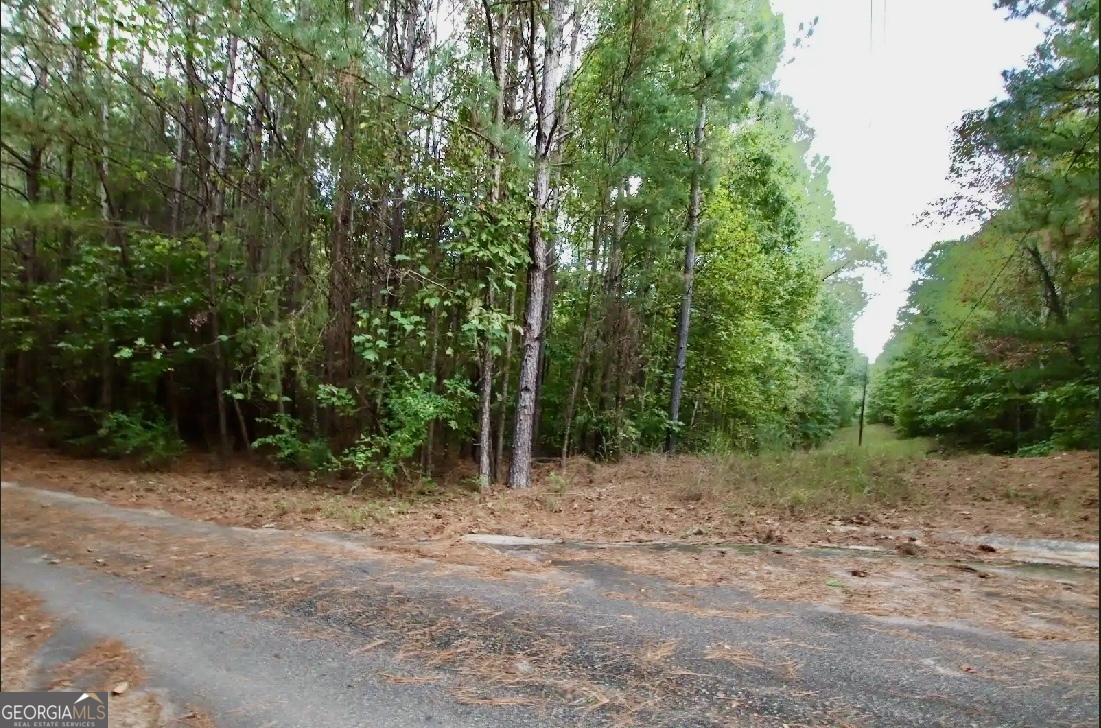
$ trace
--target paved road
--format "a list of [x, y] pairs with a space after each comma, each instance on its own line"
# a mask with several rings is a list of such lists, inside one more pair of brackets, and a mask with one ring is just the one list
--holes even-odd
[[[37, 593], [65, 624], [44, 647], [44, 662], [60, 661], [104, 636], [124, 640], [141, 658], [151, 685], [181, 704], [207, 709], [222, 728], [270, 726], [577, 726], [590, 725], [701, 726], [1057, 726], [1098, 725], [1097, 644], [1018, 640], [987, 633], [835, 613], [802, 604], [760, 601], [732, 587], [692, 589], [692, 611], [669, 609], [685, 601], [685, 590], [596, 563], [582, 563], [499, 579], [389, 554], [331, 538], [219, 527], [58, 494], [4, 488], [2, 584]], [[646, 602], [623, 599], [627, 594], [646, 594]]]

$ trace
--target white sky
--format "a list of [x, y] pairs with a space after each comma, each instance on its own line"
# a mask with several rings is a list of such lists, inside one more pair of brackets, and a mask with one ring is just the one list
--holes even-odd
[[[1004, 13], [993, 8], [993, 0], [772, 0], [773, 10], [784, 14], [792, 63], [777, 72], [781, 91], [791, 96], [816, 133], [812, 151], [830, 158], [830, 182], [840, 219], [851, 224], [859, 236], [873, 238], [887, 253], [888, 276], [867, 276], [867, 288], [874, 297], [855, 327], [857, 349], [874, 358], [886, 343], [913, 276], [911, 266], [939, 239], [955, 238], [972, 230], [958, 227], [940, 229], [913, 225], [916, 215], [951, 189], [945, 179], [949, 163], [951, 128], [965, 111], [984, 107], [1002, 91], [1001, 70], [1020, 66], [1043, 37], [1034, 20], [1005, 20]], [[820, 19], [813, 36], [800, 49], [790, 49], [799, 22], [809, 22], [816, 14]], [[874, 7], [874, 23], [868, 21]]]

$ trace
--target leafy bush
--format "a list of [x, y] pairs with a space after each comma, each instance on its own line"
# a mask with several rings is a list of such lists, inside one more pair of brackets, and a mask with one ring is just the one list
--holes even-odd
[[1057, 408], [1051, 425], [1054, 435], [1052, 444], [1055, 449], [1064, 450], [1080, 449], [1085, 450], [1097, 450], [1099, 445], [1098, 411], [1099, 397], [1099, 388], [1095, 381], [1091, 383], [1075, 382], [1067, 383], [1051, 392], [1051, 397]]
[[386, 402], [387, 412], [384, 433], [377, 435], [364, 435], [351, 447], [342, 453], [339, 459], [341, 465], [356, 472], [377, 471], [388, 484], [404, 469], [404, 464], [425, 441], [429, 424], [436, 420], [442, 420], [453, 430], [461, 430], [460, 413], [476, 397], [466, 384], [457, 378], [444, 383], [444, 394], [433, 391], [431, 378], [422, 374], [416, 378], [408, 375], [395, 387]]
[[138, 457], [143, 465], [152, 468], [166, 467], [185, 452], [185, 445], [167, 421], [162, 417], [147, 419], [137, 415], [120, 412], [111, 412], [106, 415], [99, 430], [89, 438], [81, 438], [95, 447], [98, 452], [113, 457]]
[[1020, 448], [1016, 453], [1016, 457], [1043, 457], [1051, 454], [1053, 450], [1053, 444], [1051, 440], [1045, 440]]
[[297, 419], [285, 414], [278, 414], [270, 418], [262, 418], [258, 421], [271, 425], [277, 431], [273, 434], [256, 439], [253, 443], [254, 447], [271, 448], [275, 451], [275, 458], [281, 465], [308, 470], [312, 472], [334, 469], [336, 461], [327, 443], [319, 438], [303, 439], [303, 424]]

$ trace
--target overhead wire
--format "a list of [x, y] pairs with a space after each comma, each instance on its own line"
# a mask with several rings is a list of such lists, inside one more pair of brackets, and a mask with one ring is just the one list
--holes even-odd
[[[874, 8], [875, 0], [869, 0], [869, 33], [868, 37], [869, 43], [869, 56], [868, 65], [869, 73], [874, 66], [873, 62], [874, 54]], [[873, 122], [874, 111], [873, 110], [873, 104], [869, 103], [867, 108], [868, 112], [868, 129], [871, 130]]]
[[874, 36], [874, 4], [875, 0], [869, 0], [869, 55], [874, 54], [874, 44], [873, 40]]
[[971, 308], [953, 331], [946, 342], [937, 353], [934, 359], [939, 359], [941, 355], [945, 352], [956, 336], [974, 313], [1008, 267], [1012, 261], [1020, 251], [1020, 247], [1027, 237], [1027, 233], [1019, 239], [1013, 247], [1013, 251], [1008, 255], [998, 271], [984, 290]]
[[[875, 29], [875, 6], [876, 0], [869, 0], [869, 54], [868, 69], [874, 69], [873, 59], [875, 52], [875, 45], [874, 41]], [[886, 10], [887, 0], [882, 0], [881, 23], [881, 41], [880, 46], [881, 50], [886, 48]], [[868, 126], [869, 130], [872, 128], [874, 112], [871, 106], [869, 106], [868, 117]]]

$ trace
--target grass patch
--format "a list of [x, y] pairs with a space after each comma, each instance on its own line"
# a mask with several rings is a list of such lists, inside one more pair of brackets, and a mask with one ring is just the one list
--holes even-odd
[[[785, 513], [794, 517], [831, 513], [871, 506], [895, 507], [903, 503], [920, 504], [922, 497], [909, 476], [916, 464], [927, 457], [935, 445], [928, 439], [901, 439], [885, 424], [865, 427], [863, 442], [859, 446], [857, 428], [842, 428], [830, 442], [817, 450], [762, 454], [755, 456], [731, 456], [720, 459], [715, 487], [733, 511], [760, 510]], [[682, 497], [687, 500], [703, 499], [698, 493], [706, 487], [698, 477], [695, 482], [686, 486]]]
[[339, 495], [330, 495], [320, 507], [320, 514], [323, 518], [345, 524], [357, 529], [362, 529], [374, 524], [382, 523], [393, 517], [408, 513], [417, 509], [418, 503], [407, 499], [393, 496], [376, 498], [370, 497], [363, 499]]
[[891, 427], [881, 424], [865, 426], [862, 444], [857, 445], [860, 440], [858, 427], [848, 427], [840, 429], [819, 451], [823, 452], [856, 452], [863, 451], [872, 455], [888, 457], [922, 457], [936, 449], [936, 442], [930, 438], [900, 438]]

